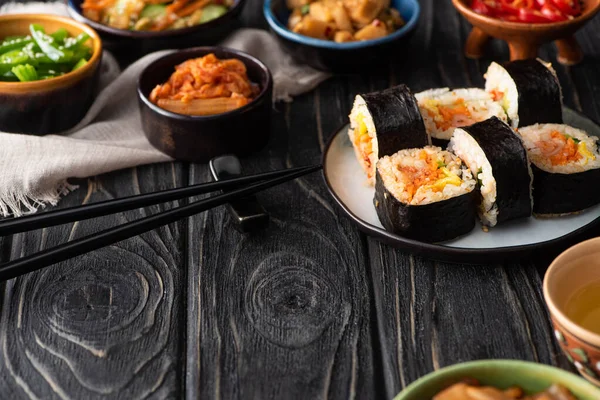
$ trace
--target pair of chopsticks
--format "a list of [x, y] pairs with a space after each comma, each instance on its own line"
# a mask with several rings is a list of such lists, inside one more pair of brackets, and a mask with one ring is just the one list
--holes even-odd
[[121, 241], [173, 222], [250, 195], [321, 169], [319, 165], [263, 173], [222, 181], [206, 183], [134, 196], [64, 209], [8, 220], [0, 221], [0, 237], [6, 235], [94, 218], [147, 206], [221, 190], [230, 190], [228, 192], [197, 201], [190, 204], [114, 227], [4, 264], [0, 264], [0, 280], [8, 280], [19, 276]]

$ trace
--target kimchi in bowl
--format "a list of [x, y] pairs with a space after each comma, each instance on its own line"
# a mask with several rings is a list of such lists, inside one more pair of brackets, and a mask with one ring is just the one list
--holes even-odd
[[[218, 47], [198, 47], [168, 54], [156, 60], [147, 66], [141, 74], [138, 83], [138, 96], [143, 130], [152, 145], [166, 154], [176, 159], [193, 162], [208, 162], [211, 158], [224, 154], [234, 154], [238, 156], [245, 156], [260, 150], [269, 142], [273, 84], [270, 71], [262, 62], [248, 54], [237, 50]], [[247, 99], [239, 99], [243, 95], [225, 93], [222, 97], [210, 98], [197, 93], [179, 95], [176, 88], [165, 88], [166, 84], [177, 86], [176, 66], [180, 66], [177, 73], [182, 74], [181, 68], [187, 68], [183, 63], [203, 57], [214, 63], [213, 57], [219, 60], [232, 60], [241, 62], [245, 68], [245, 74], [254, 87], [245, 93]], [[195, 107], [196, 100], [205, 100], [212, 110], [210, 115], [198, 115], [184, 114], [189, 110], [207, 107]], [[221, 104], [230, 97], [241, 101], [233, 108], [227, 108]], [[183, 99], [182, 103], [177, 105], [177, 99]], [[190, 88], [181, 87], [183, 93]], [[224, 107], [219, 111], [215, 111], [215, 107]], [[176, 108], [168, 106], [174, 103]], [[214, 90], [222, 89], [217, 86]]]

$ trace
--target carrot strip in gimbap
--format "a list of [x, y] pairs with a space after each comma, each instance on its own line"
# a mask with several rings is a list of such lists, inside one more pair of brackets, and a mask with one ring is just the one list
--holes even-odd
[[438, 242], [450, 240], [470, 232], [474, 227], [476, 218], [474, 198], [476, 183], [470, 170], [453, 154], [438, 147], [427, 146], [423, 148], [403, 150], [380, 159], [377, 165], [374, 205], [379, 219], [386, 230], [413, 239], [428, 242]]
[[597, 143], [598, 138], [587, 135], [584, 131], [562, 124], [538, 124], [519, 129], [519, 133], [523, 139], [531, 161], [534, 176], [533, 191], [534, 204], [533, 211], [535, 215], [546, 216], [556, 216], [581, 211], [596, 204], [600, 203], [600, 177], [600, 155]]
[[434, 144], [446, 145], [452, 135], [454, 128], [466, 126], [485, 120], [493, 116], [497, 117], [503, 121], [507, 121], [506, 113], [500, 104], [493, 99], [491, 94], [482, 89], [472, 88], [450, 90], [449, 88], [441, 88], [428, 90], [415, 94], [427, 132], [431, 137]]
[[430, 143], [414, 96], [406, 85], [399, 85], [379, 92], [357, 95], [350, 116], [350, 127], [348, 133], [350, 140], [353, 145], [357, 159], [367, 175], [370, 184], [374, 183], [376, 164], [380, 157], [393, 154], [402, 149], [422, 147]]

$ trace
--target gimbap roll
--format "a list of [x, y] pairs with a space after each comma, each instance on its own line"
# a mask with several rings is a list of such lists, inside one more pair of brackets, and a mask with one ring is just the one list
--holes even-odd
[[481, 196], [478, 211], [483, 225], [492, 227], [502, 222], [518, 218], [529, 217], [532, 212], [532, 176], [525, 148], [520, 138], [507, 124], [493, 117], [485, 121], [466, 127], [455, 129], [448, 148], [464, 161], [477, 180]]
[[350, 126], [348, 134], [358, 160], [367, 175], [370, 184], [374, 182], [376, 164], [378, 159], [386, 155], [390, 155], [402, 149], [422, 147], [428, 144], [429, 140], [417, 104], [416, 100], [408, 87], [404, 85], [399, 85], [379, 92], [357, 95], [350, 116]]
[[597, 144], [597, 138], [588, 136], [585, 132], [567, 125], [557, 124], [538, 124], [519, 129], [519, 133], [522, 137], [531, 160], [534, 177], [533, 190], [534, 203], [533, 208], [534, 214], [548, 216], [566, 214], [581, 211], [600, 202], [600, 155]]
[[415, 94], [426, 129], [434, 142], [437, 138], [438, 143], [434, 144], [446, 145], [452, 135], [454, 128], [466, 126], [485, 120], [493, 116], [497, 117], [503, 121], [507, 121], [506, 113], [500, 104], [494, 101], [491, 94], [482, 89], [475, 88], [450, 90], [449, 88], [442, 88], [429, 90]]
[[438, 147], [428, 146], [420, 149], [409, 149], [400, 151], [393, 155], [381, 158], [377, 163], [376, 182], [374, 203], [378, 217], [385, 229], [405, 237], [427, 242], [447, 241], [470, 232], [474, 228], [476, 216], [475, 212], [474, 191], [476, 184], [471, 172], [458, 157]]
[[506, 111], [510, 125], [514, 128], [531, 125], [538, 123], [562, 123], [562, 93], [558, 78], [550, 63], [546, 63], [538, 59], [531, 59], [527, 60], [519, 60], [506, 63], [502, 66], [492, 61], [485, 75], [485, 90], [493, 95], [494, 100], [498, 101]]

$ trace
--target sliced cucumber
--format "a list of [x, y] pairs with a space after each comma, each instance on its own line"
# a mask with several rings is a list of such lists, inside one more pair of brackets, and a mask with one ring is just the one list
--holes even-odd
[[166, 6], [162, 4], [151, 4], [144, 7], [140, 14], [140, 19], [143, 18], [148, 18], [153, 19], [166, 13]]
[[204, 23], [217, 18], [223, 15], [228, 11], [227, 7], [222, 5], [210, 4], [203, 8], [201, 17], [199, 23]]

